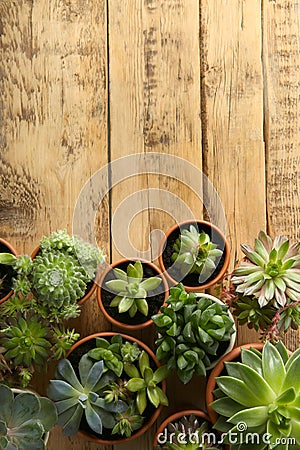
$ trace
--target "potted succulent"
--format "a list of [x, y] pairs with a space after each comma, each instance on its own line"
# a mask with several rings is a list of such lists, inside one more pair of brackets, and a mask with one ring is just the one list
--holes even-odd
[[103, 263], [105, 258], [102, 250], [94, 247], [75, 236], [71, 236], [64, 230], [58, 230], [41, 239], [40, 244], [34, 251], [31, 257], [27, 255], [21, 255], [17, 257], [11, 254], [5, 253], [0, 253], [0, 263], [13, 268], [16, 272], [12, 285], [16, 297], [29, 298], [33, 293], [44, 315], [53, 320], [68, 319], [79, 315], [79, 305], [92, 295], [97, 286], [94, 280], [97, 270]]
[[50, 431], [57, 421], [57, 412], [53, 403], [47, 398], [38, 396], [33, 392], [16, 389], [12, 389], [0, 383], [0, 397], [1, 401], [0, 418], [0, 449], [16, 449], [21, 450], [28, 449], [45, 450]]
[[186, 290], [196, 292], [203, 291], [215, 284], [223, 278], [228, 268], [230, 257], [230, 253], [229, 246], [222, 232], [214, 224], [201, 220], [196, 221], [186, 221], [175, 225], [167, 231], [165, 238], [161, 242], [159, 254], [159, 263], [163, 273], [166, 277], [171, 285], [177, 285], [180, 281], [184, 285]]
[[180, 380], [185, 384], [190, 381], [194, 373], [200, 376], [206, 376], [206, 371], [214, 366], [221, 357], [232, 349], [235, 341], [236, 331], [233, 318], [226, 305], [218, 299], [208, 294], [199, 294], [185, 292], [184, 285], [180, 284], [170, 289], [170, 295], [166, 301], [167, 307], [162, 307], [160, 313], [151, 317], [157, 328], [159, 335], [156, 341], [156, 355], [159, 360], [166, 361], [168, 369], [176, 371]]
[[275, 346], [267, 340], [260, 352], [252, 348], [246, 349], [241, 348], [241, 361], [225, 362], [226, 375], [219, 376], [215, 380], [218, 388], [214, 391], [215, 400], [209, 405], [219, 416], [214, 428], [226, 434], [225, 441], [232, 444], [232, 450], [245, 449], [250, 445], [253, 450], [300, 448], [300, 428], [299, 424], [300, 384], [299, 380], [300, 364], [300, 348], [291, 355], [281, 341]]
[[[7, 300], [13, 293], [12, 286], [12, 279], [15, 275], [13, 268], [9, 266], [4, 266], [0, 265], [0, 304]], [[8, 253], [12, 255], [17, 255], [16, 251], [11, 244], [2, 238], [0, 238], [0, 253]]]
[[250, 328], [261, 331], [263, 339], [269, 339], [275, 341], [281, 338], [284, 332], [291, 328], [298, 329], [300, 322], [300, 243], [291, 244], [287, 236], [277, 236], [274, 240], [261, 230], [253, 247], [242, 243], [241, 248], [245, 256], [235, 269], [231, 277], [231, 288], [229, 295], [225, 291], [225, 296], [229, 301], [234, 313], [237, 317], [240, 325], [246, 324]]
[[126, 330], [134, 330], [146, 327], [152, 325], [151, 316], [159, 311], [168, 296], [168, 284], [158, 268], [153, 264], [144, 260], [128, 260], [124, 259], [117, 262], [105, 270], [101, 277], [97, 291], [97, 299], [101, 310], [105, 317], [114, 325]]
[[48, 389], [48, 396], [55, 402], [58, 412], [58, 422], [63, 428], [63, 433], [68, 436], [77, 434], [89, 440], [101, 444], [113, 444], [130, 440], [144, 433], [154, 422], [157, 418], [163, 405], [167, 405], [168, 401], [165, 393], [166, 389], [165, 379], [168, 373], [166, 366], [160, 366], [153, 353], [145, 344], [130, 336], [111, 332], [105, 332], [92, 335], [79, 341], [73, 346], [66, 359], [61, 360], [57, 367], [55, 380], [51, 380]]
[[207, 414], [200, 410], [184, 410], [173, 414], [164, 420], [156, 432], [154, 443], [154, 450], [178, 450], [182, 449], [197, 450], [200, 448], [204, 450], [221, 450], [225, 449], [225, 445], [222, 442], [221, 436], [216, 433], [211, 427], [211, 423]]

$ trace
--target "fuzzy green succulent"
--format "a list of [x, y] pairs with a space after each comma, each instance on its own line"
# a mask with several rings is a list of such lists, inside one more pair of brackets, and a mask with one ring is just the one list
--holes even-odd
[[48, 399], [44, 397], [39, 397], [30, 392], [22, 392], [15, 395], [13, 390], [5, 386], [0, 384], [0, 396], [1, 400], [0, 419], [0, 449], [14, 450], [25, 450], [29, 449], [42, 450], [45, 448], [44, 435], [54, 426], [57, 421], [57, 413], [54, 404]]
[[133, 264], [128, 264], [126, 272], [118, 268], [113, 269], [115, 279], [106, 282], [105, 286], [117, 294], [109, 305], [113, 307], [118, 307], [118, 313], [123, 313], [128, 312], [130, 317], [134, 317], [138, 310], [143, 316], [148, 316], [148, 304], [146, 298], [148, 292], [157, 288], [161, 284], [162, 280], [160, 277], [153, 277], [143, 280], [143, 267], [141, 261], [137, 261]]
[[[232, 444], [232, 450], [240, 450], [245, 449], [248, 435], [268, 436], [268, 442], [262, 440], [251, 442], [251, 449], [256, 450], [300, 448], [300, 349], [296, 350], [290, 357], [284, 345], [281, 341], [275, 346], [269, 342], [265, 343], [262, 352], [242, 349], [241, 362], [235, 362], [225, 363], [227, 375], [216, 378], [218, 388], [215, 392], [216, 400], [210, 405], [220, 416], [214, 428], [226, 433], [225, 441]], [[242, 431], [240, 423], [245, 424]], [[293, 440], [293, 444], [289, 444]]]
[[200, 275], [199, 280], [205, 281], [214, 271], [222, 255], [222, 250], [217, 248], [217, 245], [211, 242], [209, 235], [203, 232], [199, 232], [195, 226], [191, 225], [189, 229], [184, 229], [174, 243], [171, 259], [179, 268], [183, 274], [195, 273]]
[[228, 346], [232, 335], [235, 331], [235, 326], [233, 321], [229, 315], [227, 306], [223, 304], [219, 304], [208, 297], [198, 298], [196, 294], [186, 292], [182, 284], [180, 284], [170, 289], [170, 295], [166, 302], [169, 305], [161, 308], [161, 313], [151, 317], [158, 329], [160, 335], [156, 342], [156, 355], [159, 360], [167, 361], [167, 365], [169, 369], [175, 369], [181, 381], [185, 384], [191, 380], [194, 372], [200, 376], [205, 376], [207, 367], [211, 365], [213, 361], [217, 359], [217, 353], [221, 342], [228, 342]]
[[127, 408], [127, 404], [121, 400], [114, 402], [107, 402], [99, 393], [114, 380], [115, 376], [112, 372], [104, 372], [104, 365], [103, 361], [94, 362], [86, 354], [81, 357], [78, 365], [79, 371], [79, 379], [77, 376], [72, 365], [68, 359], [64, 359], [60, 361], [57, 367], [55, 380], [50, 380], [50, 384], [47, 391], [48, 395], [55, 403], [58, 413], [58, 422], [63, 428], [63, 433], [67, 436], [72, 436], [78, 432], [83, 413], [89, 426], [95, 433], [101, 435], [104, 428], [112, 429], [116, 424], [114, 414], [124, 412]]
[[290, 244], [289, 239], [285, 236], [275, 236], [274, 242], [265, 232], [261, 231], [255, 241], [254, 250], [250, 245], [242, 244], [241, 248], [246, 257], [235, 270], [231, 280], [235, 287], [237, 293], [246, 296], [252, 296], [258, 299], [258, 302], [261, 308], [270, 303], [277, 308], [283, 307], [288, 303], [292, 301], [298, 301], [300, 294], [300, 243]]
[[207, 420], [201, 419], [193, 414], [182, 417], [175, 422], [170, 422], [160, 435], [158, 437], [158, 445], [154, 446], [154, 450], [179, 450], [183, 449], [190, 450], [196, 450], [200, 449], [207, 450], [220, 450], [224, 448], [223, 444], [219, 444], [220, 438], [215, 431], [213, 431], [210, 424]]

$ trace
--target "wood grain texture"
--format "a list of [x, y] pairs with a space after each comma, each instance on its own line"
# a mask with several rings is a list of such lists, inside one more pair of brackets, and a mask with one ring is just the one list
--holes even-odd
[[[263, 2], [264, 71], [265, 75], [265, 128], [267, 167], [267, 201], [268, 227], [271, 235], [284, 234], [295, 240], [300, 238], [299, 228], [300, 222], [300, 76], [300, 6], [298, 2], [293, 0], [279, 0], [275, 2]], [[299, 337], [296, 332], [291, 332], [288, 337], [288, 344], [292, 350], [299, 346]]]
[[[217, 190], [226, 213], [227, 235], [232, 252], [231, 270], [235, 261], [241, 257], [240, 244], [244, 242], [252, 243], [259, 230], [266, 228], [265, 193], [265, 161], [263, 135], [263, 76], [261, 58], [262, 35], [261, 30], [261, 0], [246, 1], [240, 0], [218, 2], [218, 0], [203, 0], [201, 5], [202, 67], [202, 92], [204, 139], [204, 170]], [[239, 343], [249, 341], [249, 331], [243, 327], [239, 330]], [[218, 211], [216, 211], [215, 224], [218, 220]]]

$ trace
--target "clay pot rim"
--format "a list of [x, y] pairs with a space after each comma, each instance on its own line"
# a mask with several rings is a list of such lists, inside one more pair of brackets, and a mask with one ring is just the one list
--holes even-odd
[[[130, 331], [141, 330], [153, 325], [153, 321], [151, 318], [139, 324], [128, 324], [121, 322], [109, 315], [103, 304], [102, 299], [101, 291], [105, 276], [112, 270], [119, 265], [124, 263], [128, 263], [131, 261], [139, 261], [144, 264], [146, 264], [156, 271], [161, 278], [163, 282], [165, 291], [164, 301], [161, 306], [166, 306], [166, 300], [169, 295], [169, 287], [166, 279], [160, 268], [150, 261], [140, 258], [132, 257], [134, 258], [124, 258], [117, 261], [109, 265], [102, 273], [99, 280], [96, 294], [99, 307], [101, 311], [105, 317], [111, 324], [120, 328], [126, 331]], [[159, 309], [158, 313], [161, 311]]]
[[[82, 305], [83, 304], [92, 296], [95, 291], [97, 286], [97, 282], [95, 281], [93, 281], [93, 283], [90, 289], [87, 291], [86, 292], [83, 297], [82, 297], [76, 302], [78, 305]], [[39, 245], [35, 247], [31, 254], [31, 258], [34, 259], [40, 249], [40, 245]], [[97, 274], [96, 274], [95, 279], [96, 281], [97, 275]]]
[[[16, 250], [9, 242], [2, 238], [0, 238], [0, 243], [6, 246], [14, 256], [17, 256], [18, 254]], [[0, 305], [10, 298], [13, 294], [14, 291], [11, 289], [4, 297], [0, 298]]]
[[209, 376], [207, 383], [206, 390], [206, 406], [208, 415], [212, 424], [215, 424], [219, 416], [213, 409], [210, 405], [214, 400], [213, 392], [216, 387], [216, 383], [215, 378], [219, 376], [224, 369], [224, 362], [230, 362], [236, 359], [240, 356], [242, 348], [249, 349], [252, 347], [258, 350], [262, 350], [264, 344], [260, 342], [255, 342], [253, 343], [247, 343], [233, 348], [231, 352], [227, 353], [216, 365], [213, 369]]
[[158, 258], [159, 264], [163, 273], [170, 284], [171, 285], [175, 285], [179, 283], [179, 282], [172, 278], [169, 274], [164, 264], [162, 256], [165, 245], [171, 233], [183, 225], [196, 223], [204, 225], [214, 229], [221, 237], [224, 243], [224, 247], [223, 254], [225, 253], [225, 258], [224, 263], [219, 273], [210, 281], [201, 285], [195, 286], [188, 286], [184, 285], [185, 290], [188, 292], [196, 292], [203, 291], [209, 288], [214, 285], [223, 278], [226, 273], [228, 267], [230, 262], [230, 250], [228, 242], [222, 232], [217, 226], [210, 222], [204, 220], [198, 219], [192, 219], [184, 221], [175, 224], [167, 230], [164, 237], [161, 241], [159, 247], [159, 254]]
[[[157, 419], [163, 407], [161, 404], [155, 411], [148, 422], [144, 425], [131, 436], [119, 439], [111, 440], [102, 439], [91, 435], [84, 431], [78, 430], [77, 435], [83, 438], [88, 441], [106, 445], [114, 445], [130, 441], [140, 436], [149, 430], [149, 429]], [[67, 353], [66, 356], [67, 357], [78, 347], [82, 344], [90, 340], [94, 339], [98, 337], [103, 337], [105, 338], [114, 336], [119, 334], [126, 340], [133, 342], [137, 342], [138, 345], [145, 350], [154, 362], [157, 367], [160, 367], [161, 365], [152, 350], [143, 342], [137, 338], [120, 332], [106, 331], [94, 333], [79, 340], [75, 343]], [[166, 393], [166, 380], [161, 381], [161, 387], [164, 393]]]

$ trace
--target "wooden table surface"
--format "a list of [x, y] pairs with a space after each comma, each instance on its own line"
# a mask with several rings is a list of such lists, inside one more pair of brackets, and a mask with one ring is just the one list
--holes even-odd
[[[1, 73], [0, 174], [0, 235], [13, 243], [19, 252], [31, 252], [43, 235], [60, 228], [75, 229], [96, 237], [98, 244], [104, 248], [109, 261], [117, 261], [129, 236], [134, 247], [152, 258], [157, 256], [158, 229], [164, 231], [176, 221], [187, 218], [187, 206], [196, 218], [208, 217], [216, 223], [222, 222], [222, 210], [201, 179], [207, 176], [219, 195], [226, 219], [226, 234], [232, 251], [231, 266], [241, 255], [239, 245], [243, 242], [252, 243], [259, 230], [263, 229], [274, 235], [280, 233], [299, 239], [300, 211], [299, 207], [300, 107], [300, 4], [295, 0], [0, 0]], [[185, 387], [173, 380], [169, 384], [170, 407], [165, 409], [163, 416], [182, 406], [201, 406], [205, 380], [197, 379]], [[74, 322], [82, 337], [94, 332], [111, 329], [100, 313], [96, 302], [93, 298], [82, 309], [82, 316]], [[51, 434], [48, 450], [111, 450], [112, 446], [102, 446], [88, 443], [79, 438], [64, 438], [58, 426]], [[98, 211], [91, 223], [83, 208], [74, 216], [76, 201], [81, 198], [81, 190], [95, 173], [105, 175], [109, 183], [106, 195], [100, 180], [91, 189], [86, 207]], [[151, 450], [155, 427], [132, 443], [117, 446], [119, 450]], [[256, 340], [258, 336], [244, 328], [238, 331], [238, 344]], [[43, 393], [51, 372], [36, 377], [35, 386]], [[293, 349], [299, 345], [299, 333], [288, 333], [288, 346]], [[153, 330], [135, 334], [153, 345]], [[115, 161], [124, 156], [125, 166], [118, 171]], [[182, 158], [194, 166], [187, 167], [175, 157]], [[150, 152], [157, 152], [158, 163], [152, 167], [155, 158]], [[190, 188], [196, 182], [196, 191]]]

